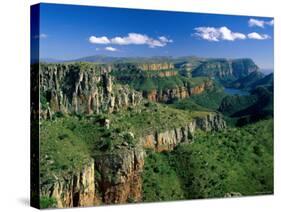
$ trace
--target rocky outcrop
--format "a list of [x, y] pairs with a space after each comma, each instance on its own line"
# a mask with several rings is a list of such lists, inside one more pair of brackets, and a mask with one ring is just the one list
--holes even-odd
[[174, 65], [171, 63], [144, 63], [142, 64], [138, 64], [137, 67], [142, 70], [151, 71], [166, 70], [170, 69], [174, 69]]
[[[110, 75], [111, 69], [111, 65], [99, 65], [91, 64], [93, 65], [69, 64], [41, 64], [40, 69], [40, 90], [42, 98], [45, 98], [48, 105], [44, 107], [47, 108], [52, 112], [75, 113], [89, 114], [94, 113], [119, 111], [119, 109], [137, 105], [142, 101], [142, 94], [128, 87], [130, 86], [113, 83], [113, 79]], [[41, 105], [42, 113], [46, 112]]]
[[137, 147], [132, 149], [128, 149], [118, 150], [113, 153], [108, 154], [104, 154], [95, 156], [96, 170], [99, 174], [99, 179], [97, 179], [97, 183], [102, 200], [104, 203], [109, 204], [116, 203], [137, 202], [141, 201], [142, 195], [142, 187], [141, 174], [143, 170], [144, 162], [144, 151], [142, 147]]
[[198, 76], [206, 76], [213, 77], [224, 80], [235, 80], [246, 76], [255, 71], [258, 71], [258, 66], [250, 59], [236, 59], [232, 60], [222, 59], [212, 59], [204, 62], [192, 71], [192, 75], [193, 77]]
[[86, 206], [91, 206], [98, 203], [95, 193], [95, 174], [94, 161], [92, 161], [86, 165], [79, 171], [77, 173], [69, 174], [63, 176], [59, 176], [53, 175], [52, 177], [53, 183], [45, 182], [41, 180], [41, 188], [40, 190], [41, 196], [45, 196], [52, 197], [56, 200], [57, 206], [59, 208], [71, 207]]
[[170, 151], [180, 143], [187, 143], [191, 142], [193, 137], [196, 130], [209, 131], [214, 131], [223, 129], [226, 127], [226, 123], [220, 114], [209, 114], [203, 117], [197, 118], [192, 121], [181, 127], [169, 130], [162, 132], [155, 132], [151, 134], [146, 135], [140, 138], [140, 142], [143, 146], [145, 148], [153, 149], [158, 152], [166, 151]]
[[201, 93], [208, 89], [211, 89], [213, 85], [213, 81], [209, 80], [208, 80], [206, 81], [205, 81], [201, 84], [192, 87], [188, 85], [187, 85], [184, 87], [171, 88], [162, 90], [157, 90], [155, 89], [148, 92], [143, 92], [143, 96], [149, 100], [151, 101], [160, 102], [167, 102], [176, 99], [182, 99], [190, 97], [192, 95], [200, 94]]
[[177, 72], [175, 71], [162, 71], [157, 75], [160, 77], [167, 77], [176, 76], [177, 74]]

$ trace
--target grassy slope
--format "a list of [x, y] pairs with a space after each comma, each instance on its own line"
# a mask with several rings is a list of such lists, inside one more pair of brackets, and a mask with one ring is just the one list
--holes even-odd
[[111, 126], [114, 128], [119, 128], [120, 131], [129, 131], [133, 132], [137, 136], [142, 135], [152, 131], [162, 131], [168, 129], [172, 129], [178, 127], [183, 126], [195, 117], [199, 117], [204, 116], [208, 114], [208, 112], [198, 111], [185, 111], [174, 109], [162, 104], [154, 103], [150, 102], [145, 104], [145, 106], [140, 106], [130, 111], [121, 111], [115, 114], [110, 114], [106, 116], [112, 121]]
[[194, 95], [187, 99], [178, 100], [174, 102], [169, 106], [171, 106], [178, 109], [187, 110], [191, 110], [210, 111], [214, 111], [218, 110], [219, 107], [223, 98], [227, 95], [219, 84], [216, 83], [212, 89], [204, 92], [200, 94]]
[[[193, 143], [189, 145], [181, 145], [172, 152], [168, 153], [150, 153], [145, 164], [145, 170], [143, 174], [143, 181], [144, 201], [151, 201], [164, 200], [182, 199], [182, 193], [186, 199], [201, 198], [222, 197], [227, 193], [234, 192], [238, 192], [244, 195], [252, 195], [264, 193], [273, 193], [273, 121], [272, 120], [261, 121], [255, 124], [246, 126], [242, 128], [230, 128], [223, 132], [203, 134], [198, 135]], [[156, 167], [160, 167], [158, 171]]]
[[[133, 146], [137, 142], [137, 138], [146, 133], [171, 129], [176, 127], [183, 126], [194, 117], [205, 116], [207, 112], [193, 112], [177, 110], [157, 103], [147, 103], [146, 106], [140, 106], [135, 109], [124, 110], [117, 113], [111, 114], [84, 116], [65, 116], [51, 120], [43, 120], [40, 127], [41, 133], [40, 143], [41, 159], [41, 171], [43, 178], [48, 179], [48, 173], [58, 173], [62, 174], [77, 170], [90, 159], [92, 155], [97, 153], [110, 151], [116, 151], [116, 146], [120, 145], [125, 141]], [[104, 119], [110, 119], [110, 128], [106, 130], [102, 123]], [[128, 138], [128, 132], [132, 132], [136, 140]]]

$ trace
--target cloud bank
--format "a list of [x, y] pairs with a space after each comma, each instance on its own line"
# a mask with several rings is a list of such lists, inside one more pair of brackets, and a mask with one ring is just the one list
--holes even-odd
[[274, 25], [274, 21], [273, 19], [270, 21], [266, 21], [259, 19], [255, 19], [251, 18], [250, 20], [249, 18], [248, 25], [251, 27], [258, 27], [263, 28], [267, 25], [272, 26]]
[[261, 34], [256, 32], [252, 32], [246, 35], [242, 33], [238, 32], [233, 32], [228, 28], [224, 26], [222, 27], [217, 28], [213, 27], [198, 27], [193, 29], [197, 32], [191, 35], [198, 37], [200, 39], [209, 41], [213, 42], [226, 41], [245, 40], [245, 39], [264, 40], [271, 39], [271, 37], [269, 35], [265, 34]]
[[194, 29], [197, 32], [193, 34], [199, 38], [205, 40], [217, 42], [221, 40], [233, 41], [238, 39], [242, 40], [246, 39], [246, 35], [245, 35], [242, 33], [237, 32], [233, 32], [228, 28], [224, 26], [219, 28], [211, 27], [198, 27]]
[[253, 33], [250, 33], [247, 35], [249, 39], [264, 40], [272, 38], [268, 35], [266, 34], [260, 34], [256, 32], [251, 32]]
[[128, 33], [128, 35], [124, 37], [119, 37], [119, 36], [111, 38], [109, 38], [105, 36], [100, 37], [92, 36], [89, 38], [89, 42], [93, 44], [105, 44], [124, 45], [147, 45], [151, 48], [159, 47], [163, 47], [167, 45], [168, 43], [172, 43], [174, 41], [163, 36], [161, 36], [156, 39], [154, 38], [152, 38], [144, 34], [134, 33]]

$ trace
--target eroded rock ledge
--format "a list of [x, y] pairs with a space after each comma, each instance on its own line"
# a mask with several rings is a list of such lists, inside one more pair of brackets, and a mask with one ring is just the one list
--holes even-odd
[[109, 112], [118, 111], [119, 109], [131, 106], [133, 107], [141, 102], [142, 98], [142, 94], [130, 88], [126, 85], [117, 84], [112, 82], [112, 78], [109, 74], [111, 67], [110, 65], [91, 65], [83, 67], [83, 66], [75, 64], [61, 64], [49, 65], [41, 64], [40, 69], [40, 88], [41, 96], [46, 98], [46, 105], [41, 105], [41, 117], [47, 116], [47, 112], [51, 113], [58, 112], [66, 113], [97, 114], [103, 112]]
[[144, 98], [145, 96], [148, 100], [158, 102], [167, 102], [174, 99], [182, 99], [187, 98], [193, 95], [200, 94], [208, 89], [212, 89], [213, 85], [213, 81], [211, 80], [206, 80], [201, 84], [191, 87], [188, 85], [180, 87], [175, 88], [171, 88], [162, 90], [153, 90], [149, 92], [144, 92]]
[[221, 114], [210, 114], [204, 117], [197, 118], [192, 121], [184, 126], [162, 132], [155, 132], [151, 134], [146, 135], [140, 138], [140, 143], [146, 148], [152, 149], [158, 152], [166, 151], [170, 151], [180, 143], [187, 143], [191, 142], [193, 137], [196, 130], [209, 131], [215, 131], [220, 130], [226, 128], [226, 122], [222, 118]]
[[53, 183], [41, 182], [40, 195], [43, 196], [47, 196], [52, 197], [56, 200], [58, 208], [73, 207], [84, 206], [91, 206], [98, 203], [95, 193], [95, 175], [94, 160], [92, 160], [82, 168], [81, 171], [77, 171], [76, 173], [71, 174], [67, 174], [63, 176], [57, 176], [53, 175]]

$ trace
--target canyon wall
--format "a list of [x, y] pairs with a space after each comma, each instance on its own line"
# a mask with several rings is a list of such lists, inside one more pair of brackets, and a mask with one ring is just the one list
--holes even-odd
[[[84, 67], [80, 65], [72, 64], [63, 64], [47, 65], [41, 64], [40, 69], [40, 90], [41, 108], [42, 116], [46, 116], [48, 111], [51, 113], [57, 112], [68, 113], [78, 113], [87, 114], [118, 111], [119, 109], [131, 106], [133, 107], [141, 102], [142, 98], [141, 93], [130, 88], [126, 85], [122, 85], [114, 83], [112, 78], [109, 74], [112, 67], [109, 65], [88, 65]], [[42, 105], [45, 101], [47, 105]], [[44, 102], [41, 98], [45, 98]]]
[[236, 59], [232, 60], [222, 59], [213, 59], [205, 61], [194, 70], [192, 71], [192, 75], [193, 77], [200, 76], [207, 76], [214, 77], [220, 79], [232, 79], [232, 80], [241, 78], [246, 76], [253, 72], [258, 71], [258, 66], [250, 59], [245, 58], [247, 59]]
[[223, 115], [210, 113], [206, 116], [198, 118], [196, 118], [192, 121], [181, 127], [172, 129], [166, 131], [160, 132], [155, 132], [144, 136], [140, 138], [140, 143], [146, 148], [152, 149], [158, 152], [166, 151], [170, 151], [180, 143], [188, 143], [192, 141], [194, 134], [196, 130], [209, 131], [215, 131], [220, 130], [226, 128], [226, 123], [221, 116]]
[[174, 69], [174, 65], [171, 63], [145, 63], [141, 64], [138, 64], [137, 67], [142, 70], [151, 71], [166, 70], [170, 69]]
[[140, 202], [142, 199], [142, 185], [141, 174], [143, 170], [145, 152], [141, 146], [131, 149], [129, 148], [121, 150], [117, 150], [111, 153], [107, 154], [103, 154], [95, 156], [96, 166], [96, 172], [98, 172], [100, 177], [96, 182], [98, 186], [102, 201], [107, 204], [117, 203], [136, 202]]
[[91, 206], [98, 203], [95, 193], [95, 171], [94, 162], [92, 159], [88, 164], [84, 165], [81, 170], [71, 174], [70, 173], [62, 175], [57, 175], [53, 174], [52, 179], [52, 183], [45, 181], [41, 178], [40, 181], [40, 195], [43, 196], [53, 197], [56, 201], [58, 208], [73, 207], [84, 206]]
[[192, 95], [200, 94], [206, 90], [209, 89], [211, 89], [213, 85], [213, 82], [210, 80], [206, 80], [208, 81], [201, 82], [203, 83], [192, 87], [188, 85], [183, 86], [175, 88], [169, 88], [161, 90], [157, 90], [155, 89], [151, 91], [147, 92], [143, 92], [143, 96], [149, 100], [151, 101], [160, 102], [167, 102], [171, 100], [178, 99], [182, 99], [190, 97]]

